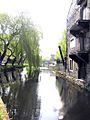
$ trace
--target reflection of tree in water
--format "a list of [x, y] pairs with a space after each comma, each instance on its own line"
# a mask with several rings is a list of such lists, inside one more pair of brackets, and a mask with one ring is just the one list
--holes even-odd
[[[7, 78], [9, 82], [11, 79], [11, 75], [12, 77], [11, 85], [10, 83], [5, 84], [1, 84], [1, 95], [3, 100], [6, 105], [8, 113], [9, 113], [9, 117], [12, 118], [13, 118], [16, 113], [17, 105], [17, 100], [16, 102], [19, 86], [20, 88], [20, 81], [18, 79], [20, 78], [20, 75], [19, 77], [15, 71], [16, 75], [14, 75], [14, 70], [12, 75], [12, 71], [11, 74], [9, 71], [7, 74], [7, 72], [4, 74], [7, 81]], [[16, 78], [17, 75], [17, 80], [15, 81], [14, 81]]]
[[[27, 80], [23, 86], [23, 83], [21, 81], [20, 76], [19, 77], [20, 74], [17, 75], [17, 73], [13, 72], [14, 73], [11, 73], [13, 81], [15, 82], [12, 83], [14, 84], [9, 85], [9, 84], [5, 86], [5, 85], [2, 84], [1, 89], [1, 95], [4, 102], [6, 104], [7, 110], [9, 114], [10, 118], [12, 118], [12, 120], [29, 120], [27, 119], [34, 120], [38, 120], [39, 116], [40, 108], [40, 100], [38, 100], [37, 91], [37, 83], [33, 82], [35, 83], [28, 81]], [[9, 78], [9, 74], [6, 79], [8, 78], [9, 81], [10, 76]], [[15, 81], [13, 80], [17, 80]]]
[[20, 120], [38, 120], [40, 112], [40, 99], [39, 101], [38, 97], [37, 93], [38, 95], [37, 90], [37, 83], [33, 83], [32, 81], [32, 83], [29, 81], [27, 81], [22, 89], [20, 89], [18, 96], [18, 102], [19, 108], [18, 113], [15, 119]]

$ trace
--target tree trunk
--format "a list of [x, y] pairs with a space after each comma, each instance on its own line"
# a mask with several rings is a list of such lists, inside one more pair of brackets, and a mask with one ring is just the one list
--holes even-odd
[[15, 56], [12, 62], [12, 65], [13, 67], [16, 61], [16, 57]]
[[11, 54], [9, 55], [5, 64], [6, 67], [7, 65], [11, 60], [10, 57], [12, 56], [14, 52], [12, 52], [12, 50], [8, 48], [11, 52]]
[[4, 46], [4, 51], [0, 58], [0, 59], [1, 64], [3, 60], [6, 55], [7, 50], [9, 45], [9, 41], [7, 45], [6, 43]]

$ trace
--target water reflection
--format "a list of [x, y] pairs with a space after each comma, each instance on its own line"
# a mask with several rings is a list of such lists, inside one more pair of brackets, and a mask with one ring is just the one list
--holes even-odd
[[[58, 91], [62, 89], [58, 89], [56, 81], [55, 75], [47, 69], [46, 70], [42, 70], [40, 74], [39, 73], [38, 83], [34, 81], [35, 82], [28, 80], [28, 79], [27, 73], [25, 68], [24, 71], [20, 72], [13, 71], [13, 73], [8, 73], [8, 80], [10, 81], [11, 77], [13, 81], [12, 84], [6, 85], [1, 85], [0, 88], [1, 95], [3, 100], [6, 105], [10, 118], [10, 119], [15, 120], [58, 120], [58, 118], [62, 119], [63, 114], [63, 110], [62, 109], [63, 105], [61, 101], [61, 98]], [[60, 111], [61, 109], [61, 113]]]
[[55, 83], [56, 83], [56, 79], [54, 74], [52, 72], [48, 71], [44, 71], [43, 73], [42, 71], [39, 77], [41, 78], [41, 82], [39, 84], [39, 95], [41, 98], [41, 107], [40, 116], [40, 120], [57, 120], [59, 115], [59, 111], [62, 107], [62, 103], [57, 89]]
[[37, 112], [40, 106], [39, 107], [40, 103], [40, 102], [38, 98], [37, 91], [37, 83], [31, 83], [28, 81], [26, 82], [25, 83], [25, 84], [22, 88], [22, 90], [21, 88], [18, 94], [17, 101], [18, 107], [18, 111], [17, 115], [15, 119], [22, 120], [27, 120], [32, 119], [33, 120], [38, 119], [38, 118], [39, 111], [37, 115], [37, 113], [36, 110]]
[[[59, 78], [57, 81], [55, 76], [50, 70], [46, 69], [42, 69], [40, 75], [39, 73], [38, 83], [34, 80], [28, 80], [28, 75], [26, 69], [23, 70], [25, 71], [15, 71], [6, 73], [1, 75], [1, 79], [2, 78], [4, 82], [0, 86], [0, 95], [1, 95], [4, 102], [6, 104], [7, 110], [11, 120], [85, 120], [89, 120], [90, 108], [90, 94], [87, 94], [87, 92], [83, 90], [83, 94], [79, 91], [64, 80]], [[8, 77], [8, 81], [12, 81], [8, 84], [4, 84], [7, 79]], [[7, 78], [6, 76], [7, 73]]]
[[[38, 83], [33, 82], [25, 80], [26, 76], [25, 73], [23, 74], [18, 71], [13, 71], [13, 73], [11, 72], [5, 73], [7, 74], [7, 78], [9, 82], [11, 78], [10, 76], [12, 76], [12, 78], [11, 83], [7, 84], [2, 84], [0, 85], [1, 91], [1, 96], [3, 100], [6, 105], [7, 109], [10, 119], [15, 120], [38, 120], [40, 108], [40, 100], [38, 99], [38, 95], [37, 91]], [[4, 78], [6, 81], [6, 76]], [[4, 73], [3, 76], [5, 75]]]
[[24, 84], [25, 82], [26, 81], [28, 77], [28, 73], [27, 68], [23, 68], [23, 71], [19, 74], [21, 74], [21, 78]]

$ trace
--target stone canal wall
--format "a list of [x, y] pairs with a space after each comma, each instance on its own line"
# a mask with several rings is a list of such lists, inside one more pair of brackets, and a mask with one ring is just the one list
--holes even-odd
[[64, 104], [63, 108], [64, 112], [65, 113], [64, 118], [63, 120], [90, 120], [90, 94], [89, 89], [88, 89], [86, 84], [81, 80], [75, 80], [75, 78], [73, 78], [64, 74], [60, 72], [57, 73], [58, 77], [58, 80], [57, 78], [58, 85], [59, 83], [61, 88], [60, 92], [61, 98]]

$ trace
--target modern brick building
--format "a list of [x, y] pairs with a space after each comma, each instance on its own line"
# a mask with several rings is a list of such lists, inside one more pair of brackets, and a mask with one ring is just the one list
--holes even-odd
[[84, 79], [82, 80], [90, 81], [90, 0], [72, 0], [72, 2], [68, 13], [67, 20], [67, 64], [68, 72], [72, 75], [79, 79]]

